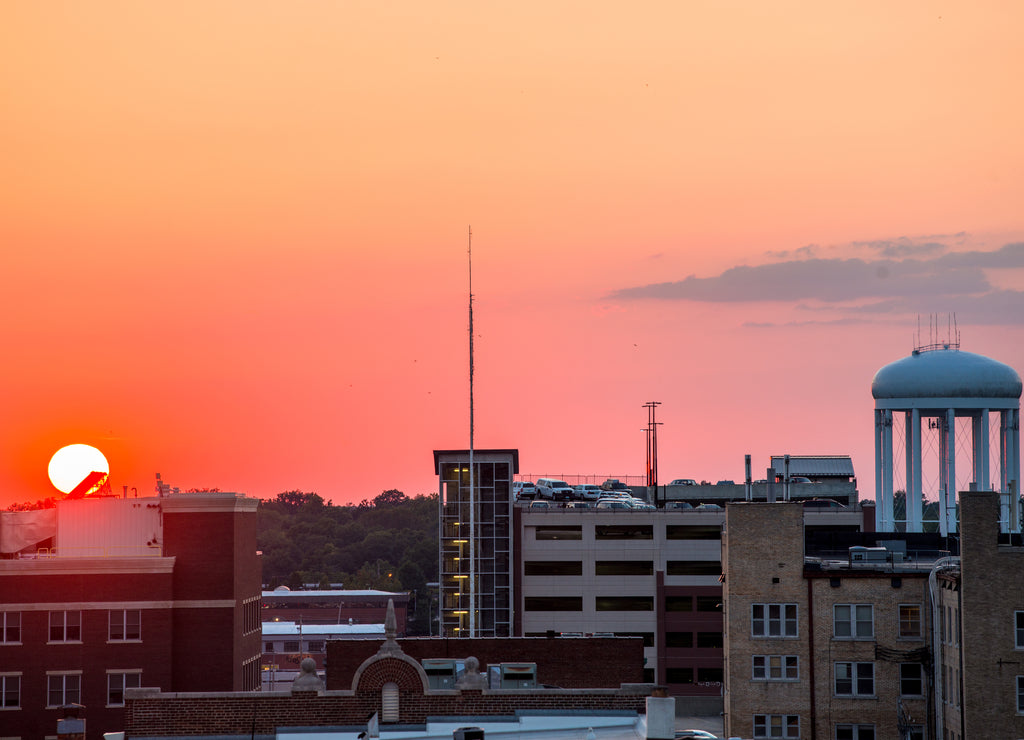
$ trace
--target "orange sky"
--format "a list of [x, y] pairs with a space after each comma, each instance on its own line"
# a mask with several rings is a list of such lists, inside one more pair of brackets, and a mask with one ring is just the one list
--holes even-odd
[[645, 3], [297, 2], [12, 2], [0, 5], [0, 298], [3, 357], [0, 444], [0, 506], [52, 495], [45, 464], [58, 447], [80, 441], [98, 446], [110, 460], [112, 484], [151, 493], [157, 471], [174, 487], [216, 487], [267, 496], [298, 487], [344, 504], [396, 487], [410, 495], [435, 491], [431, 449], [468, 446], [466, 230], [473, 225], [477, 339], [476, 446], [518, 447], [524, 474], [641, 475], [644, 465], [645, 402], [659, 400], [661, 478], [741, 478], [745, 452], [762, 471], [772, 454], [852, 454], [864, 497], [873, 495], [872, 375], [911, 350], [918, 316], [956, 311], [964, 347], [1024, 370], [1024, 259], [1012, 245], [1024, 242], [1024, 105], [1020, 93], [1024, 5], [1007, 2], [653, 2]]

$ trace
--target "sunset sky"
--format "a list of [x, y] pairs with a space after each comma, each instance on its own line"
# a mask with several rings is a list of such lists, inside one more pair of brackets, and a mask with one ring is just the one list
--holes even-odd
[[9, 0], [0, 5], [0, 347], [0, 507], [56, 494], [45, 473], [50, 456], [67, 443], [90, 443], [107, 455], [113, 489], [153, 493], [156, 473], [178, 488], [211, 487], [264, 496], [301, 488], [342, 505], [397, 488], [409, 495], [436, 492], [431, 450], [469, 447], [467, 230], [473, 228], [477, 447], [516, 447], [526, 475], [642, 475], [648, 402], [658, 400], [660, 478], [741, 479], [747, 452], [760, 478], [771, 454], [852, 454], [862, 497], [874, 497], [871, 377], [881, 366], [911, 353], [919, 321], [926, 341], [930, 314], [956, 315], [963, 347], [1024, 370], [1024, 43], [1024, 3], [1004, 2], [435, 2], [203, 0], [170, 2]]

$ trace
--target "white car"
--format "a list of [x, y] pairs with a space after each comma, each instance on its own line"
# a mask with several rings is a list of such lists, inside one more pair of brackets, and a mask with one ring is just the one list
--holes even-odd
[[529, 481], [513, 481], [513, 495], [516, 500], [525, 499], [529, 500], [536, 497], [537, 492], [535, 484]]
[[592, 484], [581, 484], [573, 486], [576, 493], [576, 497], [582, 500], [598, 500], [603, 494], [607, 493], [600, 488], [600, 486]]
[[601, 498], [595, 505], [595, 509], [607, 509], [632, 510], [633, 508], [632, 504], [624, 498]]
[[542, 478], [536, 482], [537, 496], [543, 498], [555, 501], [563, 501], [572, 500], [575, 494], [574, 490], [564, 481], [556, 479]]

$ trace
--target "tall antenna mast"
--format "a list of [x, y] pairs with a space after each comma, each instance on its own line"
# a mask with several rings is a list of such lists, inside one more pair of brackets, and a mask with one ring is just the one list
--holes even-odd
[[475, 486], [474, 453], [474, 336], [473, 313], [472, 270], [472, 233], [471, 225], [468, 229], [469, 298], [469, 408], [470, 416], [469, 459], [469, 503], [470, 507], [469, 530], [470, 583], [469, 626], [469, 638], [476, 638], [476, 580], [475, 567], [476, 561], [475, 552], [476, 548], [475, 529]]

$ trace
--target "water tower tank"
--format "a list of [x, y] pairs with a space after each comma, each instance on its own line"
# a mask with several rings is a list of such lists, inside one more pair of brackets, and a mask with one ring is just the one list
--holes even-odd
[[[877, 528], [881, 531], [925, 531], [924, 513], [926, 501], [938, 502], [937, 528], [944, 536], [957, 530], [956, 491], [971, 489], [1001, 491], [1003, 504], [1001, 527], [1004, 531], [1020, 531], [1019, 506], [1015, 505], [1020, 478], [1019, 405], [1022, 387], [1020, 375], [1011, 367], [984, 356], [959, 350], [958, 344], [941, 344], [915, 350], [912, 354], [878, 369], [871, 386], [875, 402], [875, 420]], [[896, 490], [906, 491], [904, 511], [893, 505]], [[894, 447], [905, 456], [898, 468], [894, 459]], [[992, 444], [993, 431], [998, 429], [997, 449]]]

